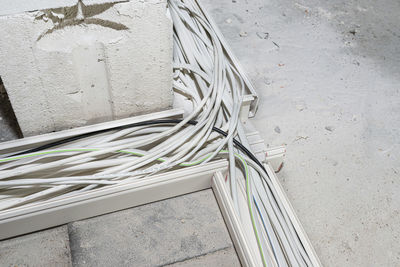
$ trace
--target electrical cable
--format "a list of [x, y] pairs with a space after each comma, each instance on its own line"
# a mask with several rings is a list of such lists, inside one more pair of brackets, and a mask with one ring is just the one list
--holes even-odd
[[173, 23], [173, 89], [186, 103], [183, 119], [159, 119], [106, 129], [62, 139], [12, 154], [0, 158], [0, 188], [11, 188], [13, 193], [4, 197], [7, 201], [0, 201], [0, 209], [23, 205], [44, 199], [56, 199], [86, 192], [99, 187], [128, 182], [137, 179], [145, 179], [156, 173], [174, 168], [181, 168], [205, 163], [223, 155], [228, 158], [231, 187], [231, 196], [236, 210], [241, 217], [247, 214], [239, 214], [237, 199], [235, 161], [241, 162], [239, 169], [245, 173], [247, 206], [261, 259], [263, 265], [276, 263], [280, 266], [312, 266], [308, 256], [264, 166], [251, 151], [239, 116], [246, 85], [242, 76], [228, 55], [216, 31], [203, 14], [195, 0], [168, 0], [168, 10]]
[[[150, 125], [165, 124], [174, 124], [179, 123], [183, 121], [182, 119], [167, 119], [163, 120], [152, 120], [121, 126], [111, 128], [78, 135], [53, 142], [34, 148], [21, 152], [16, 153], [6, 158], [9, 158], [19, 156], [36, 152], [58, 146], [90, 136], [114, 130], [120, 130], [140, 126]], [[233, 143], [244, 153], [252, 160], [263, 169], [266, 175], [269, 176], [265, 169], [261, 162], [256, 158], [252, 152], [251, 152], [243, 145], [237, 140], [233, 137]], [[216, 127], [212, 127], [212, 130], [225, 137], [227, 137], [228, 133]], [[189, 125], [195, 125], [199, 122], [191, 120], [186, 122]], [[7, 159], [0, 159], [0, 162], [5, 162]]]

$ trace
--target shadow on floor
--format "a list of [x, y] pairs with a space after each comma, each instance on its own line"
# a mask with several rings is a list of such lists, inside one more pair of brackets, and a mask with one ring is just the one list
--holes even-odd
[[6, 91], [4, 87], [3, 83], [0, 76], [0, 142], [16, 139], [22, 137], [22, 133], [19, 126], [15, 115]]

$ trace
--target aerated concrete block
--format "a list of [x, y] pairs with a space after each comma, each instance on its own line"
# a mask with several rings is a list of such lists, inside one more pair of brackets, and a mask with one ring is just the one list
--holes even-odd
[[[212, 190], [209, 189], [149, 204], [80, 221], [73, 222], [68, 225], [72, 260], [73, 266], [162, 266], [179, 262], [192, 263], [215, 262], [209, 266], [219, 266], [222, 257], [233, 266], [239, 266], [238, 259], [227, 229]], [[210, 259], [207, 255], [213, 255]]]
[[0, 241], [0, 266], [71, 266], [71, 259], [67, 226], [62, 226], [54, 228], [6, 240]]
[[[10, 8], [9, 15], [5, 4], [0, 6], [0, 73], [23, 134], [27, 136], [44, 133], [151, 112], [167, 109], [172, 106], [172, 24], [167, 15], [166, 0], [116, 1], [109, 0], [61, 1], [63, 7], [55, 6], [53, 1], [36, 0], [28, 4], [21, 4], [21, 13], [15, 13], [18, 6]], [[35, 8], [37, 2], [37, 11], [26, 11]], [[52, 8], [46, 10], [46, 5]], [[0, 0], [0, 3], [9, 1]]]

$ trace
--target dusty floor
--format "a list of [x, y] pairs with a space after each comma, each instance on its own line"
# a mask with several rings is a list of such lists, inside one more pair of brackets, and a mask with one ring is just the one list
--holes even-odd
[[[396, 0], [377, 1], [367, 0], [302, 1], [276, 0], [221, 0], [217, 1], [201, 0], [217, 22], [230, 45], [254, 83], [261, 97], [258, 114], [253, 120], [270, 146], [287, 144], [286, 164], [279, 176], [323, 264], [327, 266], [394, 266], [400, 264], [400, 151], [400, 16], [400, 2]], [[17, 134], [9, 130], [7, 121], [0, 119], [0, 138], [12, 140]], [[0, 103], [0, 115], [5, 106]]]
[[202, 0], [214, 18], [260, 94], [261, 100], [257, 116], [252, 120], [270, 146], [287, 144], [286, 164], [279, 176], [323, 264], [327, 266], [394, 266], [400, 264], [400, 71], [400, 2], [396, 0], [376, 1], [368, 0], [300, 1], [278, 0]]
[[237, 256], [212, 190], [208, 189], [190, 194], [88, 219], [74, 222], [58, 227], [14, 238], [0, 242], [0, 266], [166, 266], [222, 266], [231, 267], [240, 266], [239, 260]]

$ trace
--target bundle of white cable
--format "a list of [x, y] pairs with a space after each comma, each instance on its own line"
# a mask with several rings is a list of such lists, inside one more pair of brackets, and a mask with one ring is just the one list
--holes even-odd
[[[54, 149], [21, 156], [0, 159], [0, 210], [6, 209], [46, 199], [70, 195], [100, 187], [148, 177], [157, 172], [205, 163], [217, 157], [229, 157], [231, 191], [236, 210], [239, 212], [236, 185], [236, 162], [240, 162], [239, 166], [245, 173], [249, 211], [264, 265], [294, 266], [312, 266], [309, 258], [283, 205], [268, 176], [262, 168], [234, 147], [233, 138], [237, 138], [244, 146], [249, 147], [243, 128], [239, 120], [239, 114], [245, 87], [242, 77], [227, 56], [216, 33], [202, 13], [194, 0], [169, 0], [169, 9], [174, 25], [174, 90], [192, 103], [190, 110], [181, 123], [175, 124], [151, 125], [130, 128], [85, 138], [58, 147]], [[225, 137], [213, 132], [213, 127], [218, 127], [229, 134]], [[274, 257], [266, 257], [268, 250], [273, 252]], [[191, 120], [196, 120], [197, 124], [193, 125], [187, 124]]]

